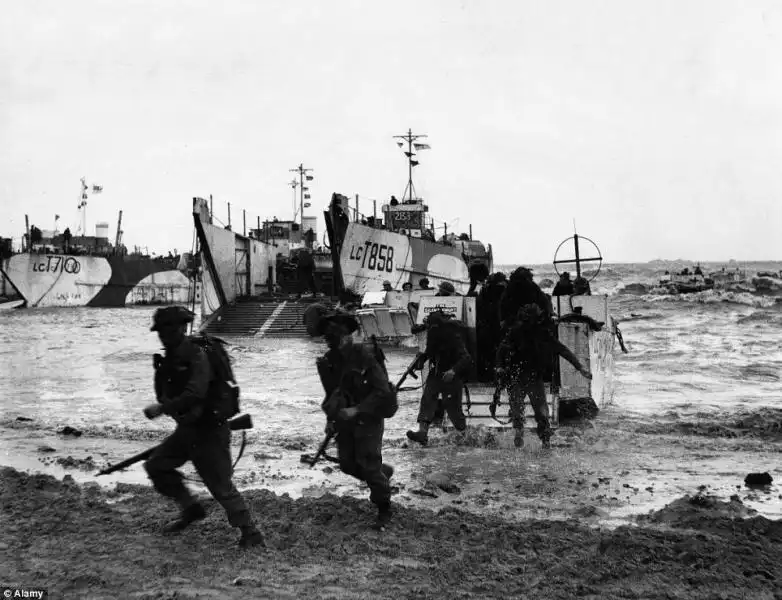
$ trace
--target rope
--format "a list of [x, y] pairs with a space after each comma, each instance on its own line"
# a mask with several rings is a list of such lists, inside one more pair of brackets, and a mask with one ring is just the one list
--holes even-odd
[[496, 403], [491, 406], [494, 407], [494, 411], [490, 411], [491, 416], [495, 421], [504, 426], [512, 423], [512, 418], [510, 415], [510, 410], [509, 408], [508, 419], [507, 421], [503, 421], [496, 417], [496, 406], [500, 405], [499, 397], [498, 393], [500, 388], [499, 387], [495, 393], [497, 398]]
[[507, 421], [503, 421], [496, 417], [497, 416], [492, 415], [492, 417], [495, 421], [504, 426], [511, 424], [513, 420], [510, 416], [510, 413]]
[[622, 348], [623, 353], [628, 353], [628, 351], [624, 344], [623, 337], [619, 328], [617, 324], [614, 325], [615, 330], [615, 334], [620, 344], [621, 350]]

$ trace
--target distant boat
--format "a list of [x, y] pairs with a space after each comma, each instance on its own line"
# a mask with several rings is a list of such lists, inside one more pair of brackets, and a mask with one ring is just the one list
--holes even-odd
[[758, 294], [770, 296], [782, 296], [782, 271], [778, 272], [768, 271], [760, 271], [752, 278], [751, 283]]
[[714, 289], [715, 285], [713, 280], [705, 277], [699, 264], [691, 271], [688, 267], [677, 273], [672, 273], [667, 272], [659, 279], [659, 286], [665, 289], [668, 293], [675, 294], [695, 293]]
[[715, 289], [731, 291], [746, 291], [749, 287], [751, 282], [746, 271], [737, 267], [730, 269], [724, 267], [717, 271], [711, 272], [708, 277], [714, 282]]

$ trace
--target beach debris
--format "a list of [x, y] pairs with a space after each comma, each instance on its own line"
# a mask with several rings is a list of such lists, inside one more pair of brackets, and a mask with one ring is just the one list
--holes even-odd
[[751, 473], [746, 476], [744, 482], [747, 487], [763, 487], [771, 485], [773, 479], [767, 471], [762, 473]]
[[429, 486], [422, 488], [411, 489], [410, 492], [412, 494], [423, 497], [438, 498], [438, 493], [430, 489]]
[[57, 433], [64, 435], [68, 435], [76, 437], [81, 437], [83, 432], [70, 426], [65, 426], [62, 430]]
[[266, 452], [258, 452], [253, 454], [253, 458], [256, 460], [278, 460], [282, 458], [282, 454], [277, 454]]
[[451, 476], [445, 472], [439, 471], [426, 476], [426, 482], [439, 488], [448, 493], [460, 493], [460, 488], [454, 484]]

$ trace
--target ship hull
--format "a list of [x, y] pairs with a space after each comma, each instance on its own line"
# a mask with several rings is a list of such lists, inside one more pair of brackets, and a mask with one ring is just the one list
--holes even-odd
[[445, 281], [451, 282], [458, 293], [464, 294], [469, 290], [470, 282], [468, 266], [460, 245], [448, 245], [351, 222], [347, 225], [339, 253], [340, 268], [344, 289], [358, 295], [380, 290], [384, 281], [389, 281], [394, 289], [400, 289], [404, 283], [411, 282], [416, 289], [421, 278], [427, 278], [431, 286], [436, 287], [438, 283]]
[[193, 292], [193, 287], [189, 278], [179, 271], [171, 260], [156, 260], [144, 257], [112, 256], [106, 257], [60, 254], [16, 254], [3, 263], [3, 273], [24, 300], [27, 307], [64, 307], [68, 306], [119, 307], [136, 304], [176, 304], [190, 302]]

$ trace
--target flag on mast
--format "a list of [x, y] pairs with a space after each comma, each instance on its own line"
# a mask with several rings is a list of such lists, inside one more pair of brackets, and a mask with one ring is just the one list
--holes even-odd
[[103, 187], [99, 185], [93, 185], [92, 188], [92, 193], [95, 194], [101, 193], [103, 191]]

